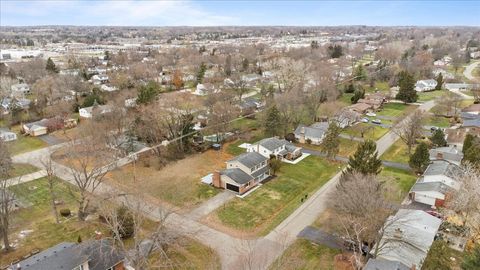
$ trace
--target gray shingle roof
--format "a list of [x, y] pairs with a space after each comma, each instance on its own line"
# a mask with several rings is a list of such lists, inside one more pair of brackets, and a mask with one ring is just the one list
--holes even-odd
[[373, 258], [368, 260], [367, 264], [365, 266], [364, 270], [411, 270], [407, 266], [400, 262], [381, 259], [373, 259]]
[[444, 194], [449, 190], [448, 186], [440, 182], [421, 182], [421, 180], [414, 184], [415, 185], [411, 188], [411, 192], [434, 191], [437, 192]]
[[[460, 163], [463, 158], [463, 153], [460, 151], [455, 147], [442, 147], [433, 149], [429, 150], [430, 160], [445, 159], [443, 160], [451, 161], [457, 163], [455, 164]], [[439, 153], [443, 157], [439, 158]]]
[[241, 185], [245, 184], [254, 179], [253, 178], [253, 177], [238, 168], [229, 168], [231, 169], [226, 169], [221, 171], [220, 173], [227, 176], [238, 184]]
[[295, 131], [294, 130], [294, 134], [298, 136], [302, 135], [302, 130], [303, 128], [303, 133], [306, 137], [317, 138], [322, 138], [328, 129], [328, 123], [324, 122], [325, 123], [320, 123], [313, 125], [309, 127], [303, 125], [299, 125]]
[[232, 159], [231, 161], [237, 161], [239, 162], [248, 168], [251, 168], [267, 160], [267, 158], [256, 152], [246, 152], [248, 153], [244, 153]]
[[480, 127], [480, 116], [479, 118], [464, 120], [464, 121], [462, 125], [464, 127]]
[[455, 178], [459, 176], [463, 175], [463, 170], [458, 166], [447, 161], [441, 160], [437, 160], [430, 163], [430, 164], [427, 168], [424, 173], [425, 176], [434, 175], [443, 175], [447, 176], [451, 178]]
[[251, 174], [252, 176], [256, 178], [257, 177], [269, 171], [269, 167], [267, 166], [264, 167], [258, 170]]
[[275, 137], [271, 137], [271, 138], [262, 139], [262, 140], [256, 143], [271, 151], [272, 151], [281, 147], [287, 143], [287, 141], [283, 140], [281, 140]]

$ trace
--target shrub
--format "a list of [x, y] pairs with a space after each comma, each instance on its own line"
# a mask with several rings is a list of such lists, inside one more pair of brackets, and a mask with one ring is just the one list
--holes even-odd
[[312, 142], [312, 140], [308, 138], [307, 137], [306, 142], [307, 144], [311, 144]]
[[71, 213], [70, 209], [66, 208], [67, 209], [61, 209], [60, 211], [60, 215], [64, 217], [67, 217], [71, 215]]
[[134, 233], [135, 229], [134, 228], [134, 220], [133, 216], [127, 208], [128, 207], [122, 206], [117, 209], [118, 231], [122, 239], [130, 238]]

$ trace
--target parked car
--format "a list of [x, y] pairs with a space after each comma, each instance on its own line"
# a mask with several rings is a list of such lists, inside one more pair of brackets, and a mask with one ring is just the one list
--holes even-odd
[[373, 117], [377, 116], [376, 115], [376, 114], [372, 112], [369, 112], [365, 114], [368, 116]]
[[439, 129], [438, 127], [432, 126], [430, 130], [433, 132]]
[[440, 219], [444, 219], [444, 216], [440, 213], [436, 211], [432, 210], [426, 210], [425, 212], [431, 215]]
[[369, 121], [369, 119], [367, 118], [363, 118], [362, 117], [361, 122], [366, 123], [370, 122]]
[[379, 119], [375, 119], [371, 121], [373, 124], [380, 124], [383, 122]]

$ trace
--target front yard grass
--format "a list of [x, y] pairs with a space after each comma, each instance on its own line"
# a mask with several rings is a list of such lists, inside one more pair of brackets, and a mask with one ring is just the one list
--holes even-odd
[[13, 167], [10, 173], [9, 178], [12, 178], [20, 176], [29, 174], [40, 170], [40, 169], [32, 165], [24, 163], [16, 163], [12, 164]]
[[[151, 199], [166, 203], [184, 209], [188, 209], [218, 194], [219, 190], [200, 182], [201, 178], [212, 172], [225, 168], [225, 162], [233, 157], [227, 150], [223, 149], [219, 151], [210, 150], [203, 153], [195, 154], [189, 156], [181, 160], [169, 163], [164, 167], [158, 169], [158, 161], [156, 157], [145, 158], [137, 162], [136, 166], [130, 164], [111, 172], [107, 176], [107, 181], [117, 186], [123, 190], [128, 191], [134, 188]], [[134, 172], [136, 180], [134, 182]]]
[[379, 116], [383, 116], [395, 118], [397, 119], [402, 118], [406, 116], [418, 107], [416, 105], [412, 105], [400, 103], [388, 103], [384, 105], [380, 112], [375, 113]]
[[280, 258], [275, 261], [270, 268], [270, 270], [284, 270], [297, 269], [314, 270], [318, 269], [327, 270], [331, 270], [335, 269], [334, 257], [342, 252], [322, 245], [313, 244], [309, 241], [304, 239], [297, 239], [294, 243], [287, 248]]
[[400, 193], [398, 197], [400, 201], [403, 200], [417, 180], [417, 176], [413, 172], [396, 168], [386, 167], [385, 166], [379, 176], [385, 178], [390, 181], [386, 182], [395, 184], [398, 188]]
[[17, 140], [13, 141], [7, 143], [11, 155], [16, 155], [32, 151], [43, 148], [47, 146], [47, 143], [40, 139], [36, 137], [27, 136], [20, 134], [17, 135]]
[[352, 126], [344, 129], [342, 133], [346, 134], [347, 135], [361, 138], [361, 130], [365, 129], [367, 126], [371, 126], [370, 130], [369, 130], [365, 133], [363, 138], [366, 139], [377, 140], [387, 133], [390, 129], [382, 127], [381, 126], [368, 123], [359, 123], [357, 124]]
[[[340, 138], [340, 143], [338, 156], [344, 157], [348, 157], [353, 154], [356, 150], [360, 142], [344, 138]], [[307, 144], [296, 144], [302, 148], [309, 149], [321, 152], [322, 150], [320, 146], [321, 145]]]
[[441, 97], [445, 95], [447, 91], [448, 90], [433, 90], [435, 91], [431, 91], [418, 93], [418, 102], [424, 102], [436, 99]]
[[450, 119], [442, 116], [429, 115], [431, 116], [426, 117], [425, 121], [425, 125], [430, 126], [432, 126], [444, 128], [450, 127]]
[[263, 185], [257, 190], [243, 199], [237, 198], [230, 201], [220, 208], [215, 212], [220, 222], [229, 227], [245, 232], [254, 232], [258, 234], [264, 235], [280, 223], [298, 207], [302, 203], [301, 200], [305, 195], [310, 195], [329, 180], [339, 169], [339, 163], [331, 162], [319, 157], [313, 156], [309, 156], [297, 164], [282, 164], [277, 176]]
[[[408, 164], [409, 160], [409, 156], [407, 150], [407, 146], [402, 140], [398, 139], [394, 144], [390, 146], [387, 150], [381, 157], [382, 160], [390, 161], [395, 162], [401, 163]], [[414, 149], [411, 150], [414, 151]]]

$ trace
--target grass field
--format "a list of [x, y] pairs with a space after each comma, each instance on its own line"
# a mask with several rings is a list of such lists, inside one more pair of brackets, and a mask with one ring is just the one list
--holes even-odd
[[380, 126], [364, 123], [360, 123], [353, 126], [344, 129], [342, 133], [352, 136], [357, 137], [361, 137], [361, 130], [366, 128], [370, 126], [371, 128], [365, 133], [363, 138], [366, 139], [377, 140], [387, 133], [389, 130], [388, 128], [384, 128]]
[[425, 118], [425, 125], [432, 126], [440, 127], [445, 128], [450, 127], [450, 119], [445, 117], [439, 116], [431, 115]]
[[[348, 157], [353, 154], [356, 150], [359, 144], [359, 142], [357, 141], [353, 141], [349, 139], [344, 138], [340, 138], [340, 144], [339, 151], [338, 155], [344, 157]], [[298, 144], [298, 146], [308, 149], [319, 151], [321, 152], [321, 148], [320, 145], [306, 144]]]
[[398, 188], [400, 193], [398, 197], [401, 202], [408, 193], [412, 186], [415, 184], [417, 177], [413, 172], [400, 169], [385, 167], [380, 174], [380, 177], [384, 177], [390, 181], [387, 183], [392, 183], [396, 184]]
[[12, 141], [7, 143], [11, 155], [16, 155], [35, 150], [42, 148], [47, 146], [47, 143], [38, 138], [29, 136], [19, 135], [18, 134], [17, 139], [18, 140]]
[[20, 176], [32, 173], [40, 170], [40, 169], [36, 167], [29, 164], [19, 163], [14, 163], [11, 171], [9, 177], [11, 178]]
[[[407, 146], [403, 141], [399, 139], [393, 145], [389, 147], [385, 153], [381, 156], [382, 161], [383, 160], [401, 163], [408, 164], [409, 160], [409, 156], [407, 152]], [[414, 149], [412, 149], [413, 153]]]
[[366, 86], [366, 93], [373, 93], [377, 91], [385, 93], [390, 91], [390, 86], [389, 88], [388, 82], [382, 82], [376, 81], [373, 87], [368, 86], [367, 88]]
[[282, 221], [298, 207], [302, 203], [300, 199], [306, 195], [310, 195], [329, 180], [339, 169], [339, 164], [328, 161], [319, 157], [311, 156], [294, 165], [290, 164], [283, 164], [277, 176], [243, 199], [235, 198], [216, 211], [216, 215], [223, 224], [231, 228], [243, 231], [254, 231], [259, 234], [263, 235], [267, 233]]
[[436, 99], [437, 98], [439, 98], [446, 94], [447, 91], [445, 90], [434, 90], [436, 91], [432, 91], [426, 92], [418, 93], [418, 102], [424, 102]]
[[[223, 150], [217, 151], [210, 150], [204, 153], [191, 155], [181, 160], [167, 164], [165, 167], [158, 169], [157, 159], [153, 157], [141, 160], [135, 167], [131, 164], [124, 166], [120, 169], [113, 171], [107, 175], [108, 181], [117, 186], [123, 190], [131, 190], [133, 187], [143, 194], [147, 195], [149, 199], [165, 202], [177, 207], [188, 209], [218, 194], [219, 190], [200, 182], [201, 178], [217, 170], [223, 169], [226, 161], [234, 156]], [[132, 180], [135, 172], [136, 181]]]
[[414, 105], [410, 105], [399, 103], [388, 103], [384, 105], [383, 106], [382, 110], [376, 113], [378, 116], [382, 116], [398, 118], [402, 118], [409, 114], [418, 107]]
[[287, 270], [294, 269], [315, 270], [319, 269], [326, 270], [332, 270], [336, 269], [334, 262], [335, 255], [340, 254], [340, 250], [333, 249], [320, 245], [315, 245], [308, 241], [303, 239], [298, 239], [290, 246], [287, 249], [280, 258], [275, 261], [270, 268], [270, 270]]

